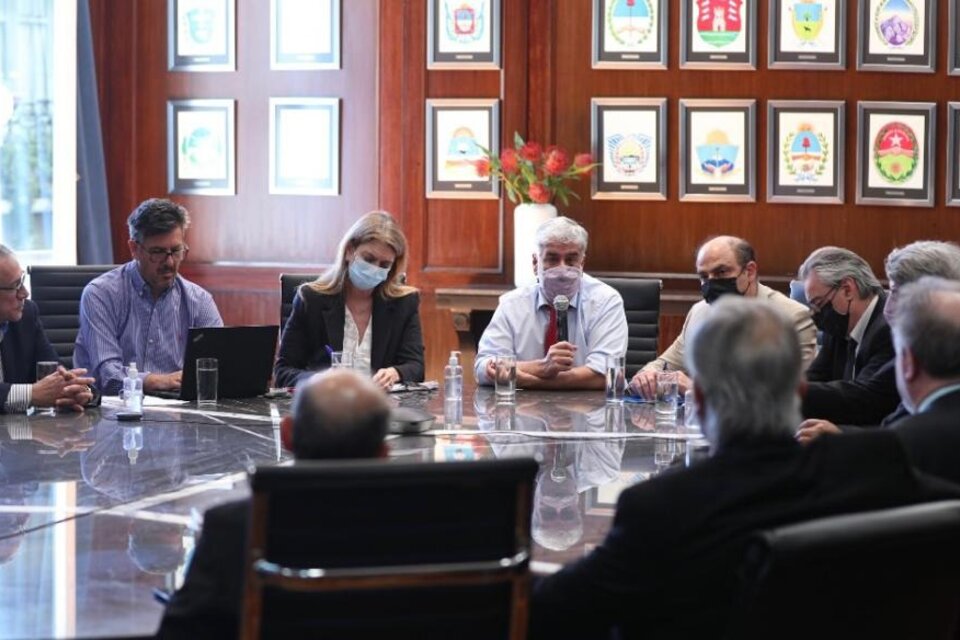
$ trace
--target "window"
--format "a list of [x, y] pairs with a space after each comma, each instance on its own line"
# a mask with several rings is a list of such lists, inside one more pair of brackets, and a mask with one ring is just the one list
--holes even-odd
[[42, 263], [75, 264], [76, 257], [76, 2], [57, 0], [4, 0], [0, 5], [0, 241], [16, 251], [23, 265]]

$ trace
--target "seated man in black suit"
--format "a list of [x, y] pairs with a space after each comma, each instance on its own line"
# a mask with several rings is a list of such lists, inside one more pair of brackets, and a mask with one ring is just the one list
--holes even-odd
[[[368, 378], [348, 369], [332, 369], [316, 374], [298, 388], [292, 404], [293, 415], [285, 417], [281, 423], [281, 434], [286, 448], [292, 450], [296, 459], [340, 459], [377, 457], [386, 455], [385, 437], [389, 419], [389, 404], [383, 392]], [[205, 516], [203, 530], [182, 588], [174, 594], [168, 605], [158, 633], [159, 638], [238, 638], [243, 586], [243, 568], [250, 503], [244, 500], [209, 509]]]
[[712, 313], [694, 331], [686, 351], [703, 432], [711, 445], [711, 458], [625, 489], [619, 498], [614, 524], [603, 544], [583, 559], [540, 581], [533, 590], [530, 638], [599, 638], [616, 626], [624, 638], [723, 638], [729, 610], [737, 595], [739, 567], [749, 535], [756, 530], [833, 514], [873, 509], [958, 495], [958, 489], [914, 474], [896, 436], [890, 431], [875, 431], [838, 438], [823, 438], [804, 448], [792, 436], [798, 420], [802, 387], [801, 350], [793, 323], [768, 302], [728, 296], [716, 302]]
[[62, 368], [38, 381], [36, 377], [36, 364], [43, 361], [58, 361], [58, 356], [45, 334], [38, 318], [37, 305], [28, 299], [29, 292], [25, 285], [25, 275], [14, 253], [4, 245], [0, 245], [0, 365], [0, 413], [24, 412], [30, 407], [56, 407], [60, 409], [82, 411], [84, 405], [92, 400], [92, 393], [89, 386], [94, 380], [83, 376], [85, 369], [66, 370]]
[[960, 483], [960, 282], [931, 277], [926, 277], [901, 289], [892, 321], [893, 333], [896, 350], [896, 379], [903, 403], [912, 415], [896, 424], [894, 430], [902, 441], [911, 461], [921, 471]]
[[881, 285], [866, 261], [849, 250], [836, 247], [823, 247], [813, 252], [800, 267], [797, 278], [804, 282], [805, 295], [813, 312], [814, 321], [823, 334], [823, 344], [818, 354], [807, 370], [807, 378], [810, 382], [802, 407], [803, 417], [827, 420], [833, 423], [854, 425], [877, 424], [896, 407], [899, 402], [893, 372], [893, 348], [889, 328], [883, 314], [886, 298]]
[[[935, 276], [949, 280], [960, 282], [960, 246], [952, 242], [921, 240], [892, 250], [885, 259], [884, 266], [889, 285], [889, 294], [883, 309], [885, 320], [890, 324], [896, 308], [898, 293], [905, 285], [916, 281], [925, 276]], [[812, 418], [802, 422], [796, 437], [802, 442], [808, 442], [823, 434], [836, 434], [846, 431], [862, 428], [891, 427], [910, 414], [901, 402], [894, 411], [884, 417], [880, 424], [848, 425], [839, 426], [827, 420]]]

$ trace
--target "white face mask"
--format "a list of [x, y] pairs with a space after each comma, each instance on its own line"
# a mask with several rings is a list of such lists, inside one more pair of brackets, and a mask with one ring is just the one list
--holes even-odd
[[547, 269], [538, 266], [539, 285], [542, 293], [548, 302], [552, 303], [556, 296], [562, 295], [571, 300], [579, 292], [582, 276], [582, 268], [560, 265]]
[[348, 274], [351, 282], [357, 289], [364, 290], [369, 290], [374, 288], [382, 283], [386, 280], [389, 273], [389, 269], [376, 266], [367, 262], [359, 257], [355, 256], [349, 265]]

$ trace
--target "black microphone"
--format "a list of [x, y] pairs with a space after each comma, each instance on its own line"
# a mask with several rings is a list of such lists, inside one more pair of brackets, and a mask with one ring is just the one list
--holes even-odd
[[552, 302], [557, 314], [557, 341], [560, 342], [568, 341], [568, 332], [567, 311], [569, 307], [569, 299], [563, 295], [557, 295]]

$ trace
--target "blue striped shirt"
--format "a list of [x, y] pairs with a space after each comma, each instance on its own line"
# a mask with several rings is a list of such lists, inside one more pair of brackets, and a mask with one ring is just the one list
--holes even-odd
[[212, 296], [204, 289], [178, 275], [172, 286], [154, 300], [149, 285], [140, 274], [136, 261], [131, 261], [96, 278], [84, 288], [80, 305], [80, 327], [74, 355], [74, 366], [88, 369], [103, 395], [115, 395], [121, 390], [127, 364], [135, 361], [142, 379], [149, 373], [165, 374], [181, 370], [189, 327], [224, 326]]

